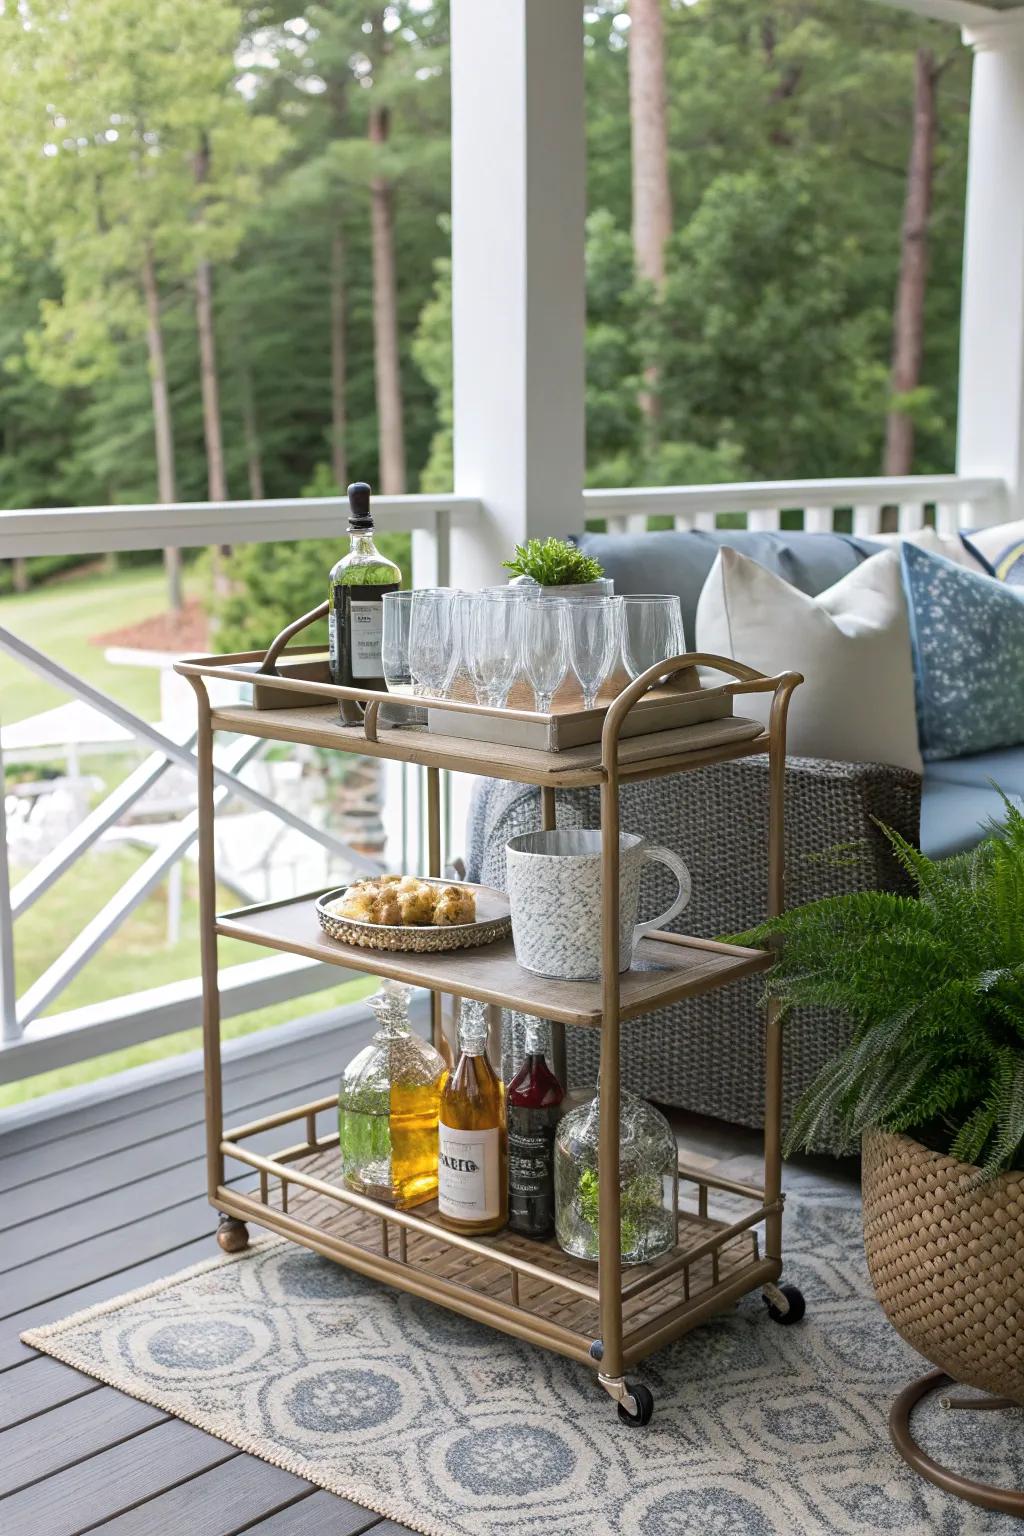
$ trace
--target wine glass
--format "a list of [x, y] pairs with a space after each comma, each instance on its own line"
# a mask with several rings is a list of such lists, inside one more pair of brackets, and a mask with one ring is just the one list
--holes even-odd
[[382, 669], [389, 691], [409, 694], [413, 691], [410, 667], [410, 623], [413, 592], [406, 590], [384, 594], [383, 601]]
[[622, 597], [621, 621], [622, 653], [623, 665], [634, 680], [662, 659], [684, 653], [684, 635], [679, 596], [668, 594], [629, 594]]
[[470, 623], [464, 646], [464, 655], [473, 659], [467, 664], [475, 682], [479, 677], [479, 685], [488, 705], [502, 709], [521, 666], [522, 600], [504, 593], [476, 593], [470, 601]]
[[423, 697], [443, 697], [449, 677], [453, 648], [453, 619], [455, 591], [449, 588], [414, 589], [411, 595], [409, 650], [410, 671], [415, 695]]
[[534, 691], [537, 711], [544, 714], [550, 713], [553, 696], [569, 671], [569, 629], [568, 610], [572, 605], [562, 599], [541, 598], [518, 605], [521, 609], [523, 670]]
[[569, 660], [583, 691], [584, 708], [594, 709], [599, 690], [608, 677], [616, 663], [620, 641], [620, 620], [622, 599], [593, 596], [570, 601], [568, 607]]

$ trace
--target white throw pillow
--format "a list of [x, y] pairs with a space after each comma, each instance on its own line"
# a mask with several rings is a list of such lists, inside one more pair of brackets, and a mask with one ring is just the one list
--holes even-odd
[[941, 533], [928, 525], [920, 529], [901, 533], [864, 535], [871, 542], [898, 548], [901, 543], [906, 542], [930, 552], [944, 557], [961, 566], [982, 574], [990, 574], [988, 567], [974, 552], [967, 548], [958, 533]]
[[[722, 547], [702, 591], [696, 615], [696, 649], [740, 660], [769, 675], [788, 670], [802, 673], [806, 681], [793, 693], [789, 715], [788, 748], [793, 755], [848, 761], [877, 762], [923, 771], [917, 733], [909, 621], [898, 555], [894, 549], [869, 558], [818, 597], [810, 597], [732, 548]], [[745, 695], [737, 702], [743, 714], [767, 722], [768, 695]]]

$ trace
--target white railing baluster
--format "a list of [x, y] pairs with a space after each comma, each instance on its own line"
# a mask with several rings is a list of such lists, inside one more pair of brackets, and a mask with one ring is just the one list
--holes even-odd
[[[94, 808], [74, 830], [36, 864], [11, 892], [12, 909], [15, 917], [20, 916], [86, 851], [95, 844], [103, 833], [120, 819], [143, 794], [155, 784], [171, 765], [169, 759], [161, 753], [155, 753], [148, 758]], [[196, 739], [194, 732], [183, 745], [190, 748]]]
[[868, 537], [881, 531], [881, 515], [882, 509], [880, 505], [855, 505], [853, 509], [853, 534], [862, 537]]
[[808, 506], [804, 508], [803, 521], [804, 530], [808, 532], [825, 533], [833, 531], [835, 519], [835, 509], [830, 506]]
[[9, 861], [6, 822], [6, 790], [2, 748], [0, 748], [0, 1039], [10, 1042], [20, 1039], [21, 1029], [17, 1016], [15, 984], [13, 914], [11, 897]]
[[923, 503], [901, 503], [898, 508], [897, 525], [899, 533], [906, 533], [918, 531], [925, 527], [925, 508]]
[[780, 528], [781, 513], [779, 509], [749, 509], [747, 515], [747, 528], [751, 531], [776, 531]]
[[[125, 881], [117, 892], [68, 944], [60, 956], [27, 989], [17, 1003], [17, 1018], [22, 1030], [45, 1010], [182, 856], [198, 835], [198, 814], [196, 810], [174, 825], [161, 846]], [[243, 767], [265, 744], [259, 738], [242, 738], [231, 750], [227, 760], [233, 769]], [[222, 784], [214, 792], [215, 805], [223, 803], [231, 790]]]
[[961, 516], [961, 504], [957, 502], [936, 502], [936, 528], [940, 533], [955, 534], [960, 526]]
[[698, 530], [705, 531], [715, 531], [717, 527], [717, 514], [713, 511], [700, 510], [695, 514], [695, 523]]
[[649, 517], [645, 511], [627, 514], [624, 520], [626, 533], [634, 535], [648, 532]]

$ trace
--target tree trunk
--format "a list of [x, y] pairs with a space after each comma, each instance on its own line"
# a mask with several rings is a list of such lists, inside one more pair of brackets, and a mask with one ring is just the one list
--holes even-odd
[[347, 448], [346, 345], [345, 245], [343, 230], [339, 222], [332, 235], [330, 255], [331, 460], [333, 477], [339, 489], [344, 490], [348, 482]]
[[[227, 486], [224, 462], [213, 308], [213, 280], [211, 263], [205, 257], [198, 260], [195, 273], [195, 289], [204, 439], [207, 463], [208, 499], [212, 501], [226, 501]], [[209, 142], [204, 132], [194, 160], [195, 181], [200, 187], [208, 180], [210, 163]], [[225, 593], [227, 582], [222, 562], [231, 554], [229, 546], [220, 546], [214, 558], [214, 587], [220, 594]]]
[[[172, 421], [154, 253], [148, 242], [144, 250], [141, 278], [146, 314], [146, 327], [159, 501], [165, 505], [177, 502], [177, 493]], [[168, 586], [168, 598], [172, 610], [180, 611], [182, 607], [181, 556], [177, 547], [164, 550], [164, 563]]]
[[[376, 402], [377, 408], [381, 492], [385, 494], [403, 494], [405, 490], [405, 459], [394, 246], [394, 188], [384, 177], [375, 176], [371, 183], [371, 219]], [[370, 109], [369, 138], [374, 145], [385, 145], [389, 135], [388, 108], [375, 107]]]
[[[632, 231], [635, 262], [639, 275], [661, 292], [665, 277], [665, 248], [672, 229], [672, 210], [668, 163], [668, 141], [663, 20], [660, 0], [630, 0], [629, 68], [632, 180]], [[640, 395], [641, 408], [650, 428], [654, 429], [658, 417], [657, 369], [649, 365], [645, 370], [646, 387]]]
[[900, 267], [894, 312], [891, 384], [892, 403], [887, 418], [883, 475], [899, 476], [911, 474], [914, 455], [914, 425], [912, 415], [900, 406], [900, 398], [914, 391], [919, 385], [924, 341], [924, 313], [927, 285], [929, 224], [932, 200], [935, 146], [937, 128], [936, 91], [937, 76], [934, 58], [928, 49], [919, 49], [916, 56], [913, 133], [907, 171], [902, 227]]
[[243, 360], [240, 371], [240, 386], [242, 421], [246, 455], [249, 495], [252, 500], [262, 500], [265, 494], [260, 440], [251, 373], [248, 362]]
[[18, 594], [26, 594], [30, 589], [30, 579], [26, 556], [12, 557], [12, 581], [13, 591]]

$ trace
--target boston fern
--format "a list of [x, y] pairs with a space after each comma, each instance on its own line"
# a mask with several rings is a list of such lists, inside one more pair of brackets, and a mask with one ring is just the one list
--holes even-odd
[[782, 940], [779, 959], [768, 980], [768, 991], [789, 1007], [811, 1005], [839, 1010], [854, 1025], [851, 1043], [822, 1071], [798, 1104], [787, 1138], [787, 1151], [812, 1143], [823, 1123], [834, 1114], [852, 1139], [871, 1127], [907, 1134], [989, 1174], [1024, 1168], [1024, 815], [1007, 800], [1005, 825], [995, 825], [973, 851], [938, 861], [930, 860], [888, 827], [882, 829], [916, 888], [917, 898], [882, 892], [856, 893], [819, 900], [762, 925], [743, 937], [753, 945]]

